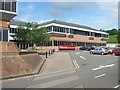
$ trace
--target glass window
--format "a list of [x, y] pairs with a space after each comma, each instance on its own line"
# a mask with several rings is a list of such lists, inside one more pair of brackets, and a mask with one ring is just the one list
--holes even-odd
[[2, 30], [0, 30], [0, 41], [2, 41]]
[[8, 30], [3, 30], [3, 41], [8, 41]]
[[6, 9], [5, 8], [5, 2], [2, 2], [2, 10]]
[[95, 33], [95, 37], [101, 37], [101, 34], [97, 33]]
[[0, 0], [0, 9], [2, 9], [2, 2]]
[[12, 2], [12, 12], [16, 12], [16, 2]]
[[5, 2], [5, 10], [10, 11], [12, 11], [9, 9], [11, 9], [10, 5], [11, 7], [11, 2]]

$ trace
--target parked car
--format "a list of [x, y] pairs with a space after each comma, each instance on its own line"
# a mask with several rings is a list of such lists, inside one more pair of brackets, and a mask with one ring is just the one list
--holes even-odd
[[97, 47], [91, 46], [89, 47], [87, 47], [87, 51], [93, 50]]
[[117, 49], [114, 47], [110, 47], [106, 48], [108, 50], [108, 54], [112, 54], [112, 50]]
[[90, 50], [90, 54], [102, 54], [100, 55], [108, 54], [108, 51], [104, 48], [97, 48], [93, 50]]
[[87, 47], [84, 46], [79, 49], [81, 50], [87, 50], [88, 51], [93, 50], [97, 47], [91, 46], [89, 46]]
[[120, 48], [112, 50], [112, 54], [115, 55], [120, 55]]
[[87, 47], [83, 46], [84, 47], [80, 47], [79, 50], [87, 50]]

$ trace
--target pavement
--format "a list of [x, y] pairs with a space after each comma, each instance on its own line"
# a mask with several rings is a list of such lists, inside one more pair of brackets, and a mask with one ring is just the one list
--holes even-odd
[[69, 53], [65, 52], [56, 52], [50, 56], [46, 59], [46, 61], [42, 67], [40, 71], [40, 74], [47, 74], [61, 71], [69, 70], [74, 69], [74, 66], [69, 55]]
[[[44, 64], [44, 65], [41, 72], [39, 74], [35, 75], [28, 76], [24, 77], [17, 78], [5, 80], [2, 81], [2, 86], [5, 88], [70, 88], [86, 88], [81, 90], [86, 90], [92, 88], [99, 89], [99, 88], [103, 89], [105, 88], [109, 90], [111, 89], [112, 90], [115, 88], [119, 90], [120, 85], [118, 82], [118, 56], [100, 55], [92, 55], [85, 51], [61, 51], [59, 52], [55, 52], [52, 57], [52, 55], [48, 57], [46, 64]], [[70, 61], [69, 62], [67, 58], [69, 58]], [[67, 69], [63, 69], [64, 66]], [[53, 61], [53, 62], [50, 61], [54, 60]], [[74, 66], [72, 65], [74, 64]], [[47, 66], [48, 64], [48, 68]], [[72, 63], [73, 61], [73, 64]]]

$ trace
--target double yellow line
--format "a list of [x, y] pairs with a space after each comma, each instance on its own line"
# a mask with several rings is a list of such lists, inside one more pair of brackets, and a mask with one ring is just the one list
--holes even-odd
[[76, 60], [73, 60], [73, 63], [76, 69], [79, 69], [80, 67]]

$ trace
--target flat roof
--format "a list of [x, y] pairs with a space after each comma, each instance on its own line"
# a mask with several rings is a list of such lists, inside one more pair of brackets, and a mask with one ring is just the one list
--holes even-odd
[[27, 22], [22, 21], [13, 19], [11, 20], [10, 21], [10, 25], [14, 25], [18, 26], [25, 25]]
[[39, 26], [41, 26], [53, 23], [65, 25], [76, 27], [81, 28], [94, 30], [98, 31], [100, 31], [96, 29], [88, 26], [81, 25], [68, 22], [57, 20], [53, 20], [51, 21], [50, 21], [39, 24]]

